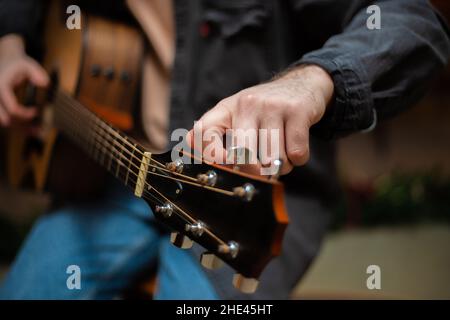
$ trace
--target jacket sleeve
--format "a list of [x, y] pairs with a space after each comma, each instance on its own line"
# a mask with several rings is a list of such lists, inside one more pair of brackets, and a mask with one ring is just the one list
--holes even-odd
[[[432, 77], [447, 64], [450, 53], [449, 31], [443, 20], [428, 2], [424, 0], [346, 1], [334, 1], [346, 9], [332, 11], [322, 8], [321, 12], [329, 12], [328, 17], [335, 14], [328, 24], [343, 28], [340, 33], [330, 37], [320, 49], [311, 51], [294, 64], [315, 64], [324, 68], [333, 78], [335, 85], [335, 100], [321, 121], [312, 128], [311, 133], [326, 138], [339, 137], [353, 132], [369, 130], [375, 126], [377, 121], [395, 114], [417, 101], [424, 93]], [[376, 5], [380, 8], [381, 28], [372, 30], [366, 25], [370, 14], [366, 11], [369, 5]], [[326, 0], [316, 0], [314, 5], [326, 4], [331, 2]], [[296, 6], [303, 6], [310, 1], [297, 1]]]
[[35, 54], [40, 51], [41, 40], [40, 38], [42, 27], [42, 15], [46, 2], [42, 0], [0, 0], [0, 37], [9, 34], [18, 34], [24, 37], [28, 51]]

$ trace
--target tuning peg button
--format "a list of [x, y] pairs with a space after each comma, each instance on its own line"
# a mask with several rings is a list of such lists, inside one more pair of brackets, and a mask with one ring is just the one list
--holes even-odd
[[249, 294], [254, 293], [258, 287], [259, 283], [258, 279], [253, 278], [249, 278], [245, 277], [240, 274], [235, 274], [233, 278], [233, 283], [234, 287], [241, 291], [241, 292]]
[[184, 249], [189, 249], [192, 247], [193, 243], [193, 241], [186, 236], [183, 235], [177, 232], [172, 232], [170, 236], [170, 240], [172, 244], [179, 248]]
[[224, 263], [223, 262], [222, 260], [212, 253], [208, 252], [202, 253], [200, 260], [201, 263], [205, 268], [213, 270], [222, 267]]

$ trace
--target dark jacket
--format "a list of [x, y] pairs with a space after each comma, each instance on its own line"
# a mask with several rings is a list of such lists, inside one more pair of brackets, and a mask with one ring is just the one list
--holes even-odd
[[[172, 79], [171, 128], [190, 128], [195, 120], [222, 99], [242, 89], [268, 80], [276, 74], [293, 65], [308, 63], [320, 65], [331, 74], [335, 84], [335, 99], [330, 111], [311, 131], [311, 159], [307, 165], [296, 169], [283, 179], [287, 187], [287, 204], [291, 221], [283, 246], [283, 255], [272, 263], [263, 275], [260, 289], [253, 298], [286, 298], [317, 252], [329, 217], [328, 208], [337, 189], [334, 168], [334, 138], [374, 127], [377, 122], [393, 115], [410, 106], [422, 96], [432, 77], [446, 64], [450, 54], [449, 32], [440, 17], [426, 0], [387, 0], [383, 1], [353, 0], [288, 0], [284, 1], [240, 0], [175, 0], [176, 52]], [[24, 34], [32, 51], [36, 47], [41, 1], [26, 0], [13, 1], [0, 0], [0, 35], [13, 32]], [[117, 17], [128, 16], [121, 0], [109, 1], [87, 1], [80, 9], [88, 8]], [[226, 298], [241, 297], [228, 285], [230, 269], [209, 273], [219, 293]], [[381, 29], [370, 30], [367, 26], [367, 7], [373, 4], [379, 6], [381, 13]]]

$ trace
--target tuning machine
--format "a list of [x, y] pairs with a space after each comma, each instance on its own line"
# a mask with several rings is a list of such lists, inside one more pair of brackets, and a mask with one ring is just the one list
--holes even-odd
[[236, 258], [239, 252], [239, 244], [234, 241], [229, 241], [228, 243], [220, 244], [218, 247], [218, 252], [220, 253], [229, 255], [230, 258]]
[[161, 213], [165, 218], [170, 218], [174, 210], [173, 205], [170, 203], [166, 203], [163, 205], [156, 205], [155, 210], [157, 213]]
[[205, 252], [201, 254], [200, 261], [203, 267], [204, 267], [211, 270], [217, 269], [223, 266], [224, 262], [218, 257], [214, 254], [209, 252]]
[[174, 161], [170, 162], [166, 164], [166, 167], [169, 171], [174, 172], [181, 174], [182, 173], [184, 168], [184, 164], [182, 160], [182, 159], [179, 158]]
[[194, 236], [199, 237], [203, 234], [206, 228], [205, 224], [203, 222], [199, 221], [193, 224], [186, 224], [185, 229], [186, 232], [189, 232], [193, 234]]
[[204, 174], [201, 174], [197, 175], [197, 179], [201, 184], [212, 187], [217, 183], [217, 174], [215, 171], [211, 170], [210, 170]]
[[193, 245], [193, 241], [188, 237], [177, 232], [172, 232], [170, 236], [170, 240], [172, 244], [179, 248], [184, 249], [190, 249]]
[[252, 278], [247, 278], [240, 274], [235, 274], [233, 277], [233, 286], [239, 290], [244, 293], [250, 294], [255, 292], [258, 287], [259, 283], [258, 279]]
[[247, 183], [242, 186], [238, 187], [235, 187], [233, 190], [234, 195], [243, 199], [248, 202], [252, 200], [256, 190], [254, 186], [252, 184], [248, 183]]

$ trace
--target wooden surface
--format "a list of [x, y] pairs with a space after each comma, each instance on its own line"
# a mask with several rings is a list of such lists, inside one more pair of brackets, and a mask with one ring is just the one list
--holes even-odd
[[[136, 30], [130, 27], [90, 16], [85, 23], [84, 47], [80, 78], [77, 96], [78, 100], [102, 118], [123, 131], [130, 131], [133, 127], [132, 111], [138, 87], [143, 56], [143, 44], [141, 36]], [[99, 74], [93, 76], [93, 70], [96, 66]], [[110, 76], [106, 75], [109, 71]]]

